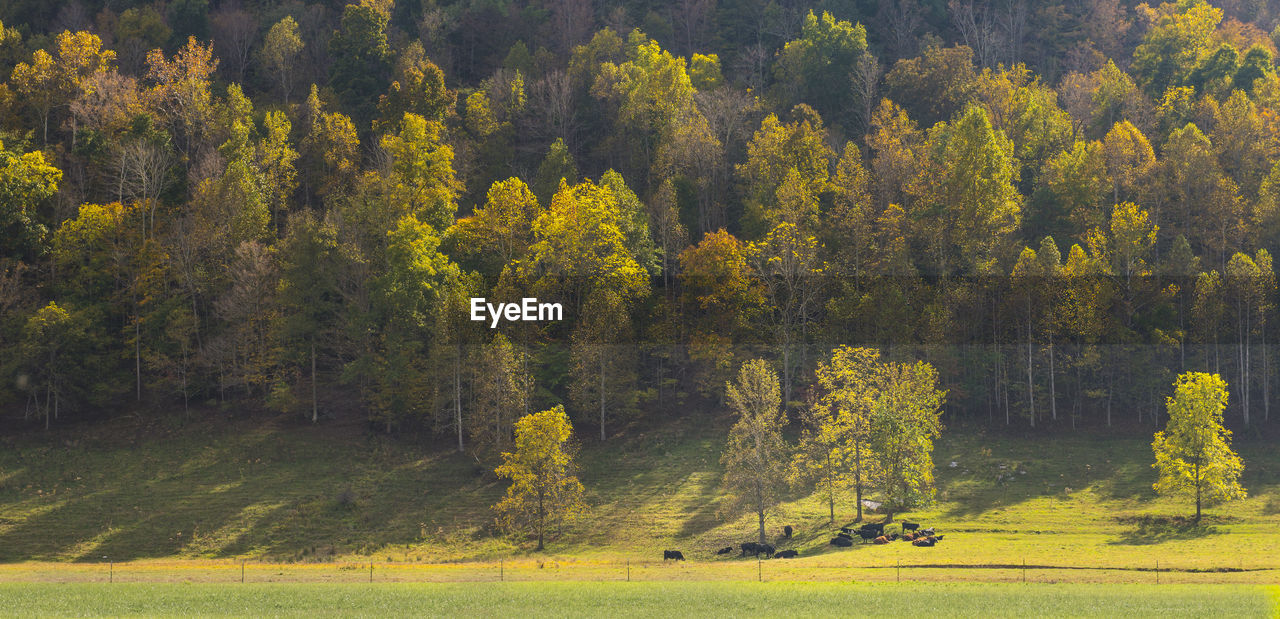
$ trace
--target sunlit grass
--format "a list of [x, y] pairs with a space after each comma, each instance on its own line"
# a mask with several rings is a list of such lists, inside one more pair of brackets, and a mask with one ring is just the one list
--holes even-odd
[[[395, 440], [357, 426], [315, 426], [280, 420], [193, 421], [183, 427], [134, 427], [127, 420], [6, 440], [0, 464], [0, 561], [44, 561], [40, 573], [51, 574], [60, 562], [211, 560], [210, 577], [176, 576], [173, 580], [218, 581], [242, 558], [285, 566], [322, 565], [305, 573], [351, 575], [333, 565], [378, 563], [412, 565], [463, 564], [431, 572], [464, 580], [480, 579], [503, 560], [515, 578], [612, 580], [631, 564], [634, 579], [751, 580], [757, 568], [753, 560], [718, 556], [714, 550], [753, 538], [753, 518], [723, 519], [719, 478], [723, 429], [712, 423], [677, 422], [651, 430], [632, 430], [603, 444], [583, 435], [582, 476], [593, 510], [588, 518], [536, 554], [526, 540], [511, 540], [492, 531], [492, 506], [503, 486], [473, 457], [406, 437]], [[938, 504], [900, 517], [936, 526], [948, 537], [934, 549], [900, 544], [833, 549], [826, 505], [819, 496], [795, 495], [770, 516], [769, 531], [779, 546], [800, 551], [798, 560], [767, 562], [763, 571], [777, 579], [839, 580], [841, 568], [864, 570], [868, 581], [895, 564], [943, 566], [917, 569], [913, 580], [1020, 580], [1017, 571], [943, 569], [947, 566], [1032, 565], [1032, 582], [1149, 582], [1158, 560], [1163, 582], [1276, 582], [1280, 538], [1280, 456], [1265, 443], [1239, 440], [1250, 498], [1210, 509], [1203, 526], [1190, 527], [1178, 520], [1191, 510], [1187, 502], [1155, 497], [1147, 440], [1083, 435], [1018, 439], [953, 429], [937, 446]], [[661, 549], [680, 549], [690, 561], [678, 568], [660, 565]], [[836, 526], [853, 520], [851, 500], [844, 496], [838, 506]], [[0, 569], [0, 580], [22, 580], [12, 565]], [[792, 540], [776, 539], [784, 523], [796, 527]], [[1049, 568], [1109, 568], [1092, 573]]]
[[1118, 617], [1264, 617], [1275, 611], [1264, 587], [1232, 586], [1056, 585], [972, 585], [779, 583], [475, 583], [438, 585], [405, 584], [223, 585], [104, 584], [88, 585], [0, 585], [0, 605], [32, 615], [119, 616], [158, 615], [242, 616], [268, 614], [275, 616], [332, 615], [529, 616], [651, 616], [677, 613], [681, 616], [765, 615], [770, 616], [1001, 617], [1027, 616]]

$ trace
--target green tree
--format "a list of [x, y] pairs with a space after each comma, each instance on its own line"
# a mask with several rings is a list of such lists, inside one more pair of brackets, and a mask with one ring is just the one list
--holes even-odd
[[572, 440], [572, 426], [561, 405], [551, 409], [524, 416], [515, 423], [515, 451], [502, 453], [503, 463], [494, 470], [499, 477], [511, 480], [505, 498], [495, 506], [499, 524], [508, 531], [528, 531], [537, 536], [537, 551], [544, 550], [546, 535], [582, 516], [588, 510], [583, 498], [584, 488], [576, 476], [575, 449]]
[[846, 115], [850, 107], [848, 101], [854, 94], [851, 88], [850, 71], [867, 47], [866, 29], [861, 25], [835, 19], [829, 12], [823, 11], [820, 17], [810, 10], [801, 26], [800, 37], [787, 43], [778, 53], [774, 68], [777, 79], [778, 98], [787, 106], [802, 102], [810, 104], [826, 117], [835, 118]]
[[318, 372], [319, 356], [323, 347], [332, 340], [341, 302], [336, 278], [341, 257], [334, 227], [329, 223], [318, 220], [308, 211], [291, 216], [288, 233], [279, 246], [280, 281], [277, 293], [281, 311], [280, 337], [284, 345], [285, 361], [297, 368], [309, 362], [310, 378], [310, 418], [313, 423], [318, 421]]
[[27, 321], [23, 331], [22, 352], [25, 364], [30, 371], [23, 379], [34, 394], [37, 404], [43, 394], [44, 403], [39, 409], [47, 430], [52, 420], [58, 418], [60, 405], [72, 394], [86, 390], [86, 382], [91, 378], [76, 370], [83, 365], [78, 348], [84, 342], [85, 330], [82, 318], [69, 312], [54, 302], [50, 302], [35, 312]]
[[947, 392], [937, 389], [938, 373], [929, 363], [918, 362], [913, 364], [890, 363], [885, 365], [880, 377], [878, 393], [870, 419], [871, 442], [876, 464], [872, 469], [874, 484], [882, 497], [888, 520], [892, 520], [894, 513], [932, 502], [934, 495], [934, 468], [932, 458], [933, 442], [941, 433], [940, 413]]
[[433, 121], [442, 121], [452, 112], [457, 100], [457, 93], [446, 88], [443, 71], [427, 58], [420, 42], [412, 41], [402, 54], [397, 64], [395, 75], [387, 92], [379, 98], [378, 108], [382, 119], [388, 123], [396, 123], [409, 112]]
[[269, 29], [258, 52], [259, 63], [271, 73], [285, 103], [287, 106], [292, 83], [292, 73], [297, 57], [305, 45], [299, 34], [298, 25], [292, 16], [286, 16]]
[[1155, 457], [1154, 466], [1160, 477], [1153, 487], [1161, 495], [1193, 495], [1195, 499], [1195, 523], [1200, 522], [1203, 505], [1244, 498], [1247, 493], [1238, 481], [1245, 465], [1231, 447], [1231, 432], [1223, 427], [1223, 414], [1228, 398], [1227, 385], [1219, 375], [1197, 372], [1189, 372], [1179, 376], [1175, 384], [1175, 394], [1167, 399], [1168, 419], [1165, 430], [1155, 433], [1152, 445]]
[[725, 471], [722, 483], [730, 497], [729, 509], [744, 509], [758, 516], [758, 543], [766, 543], [765, 527], [766, 513], [780, 502], [786, 482], [786, 471], [789, 449], [782, 435], [786, 419], [781, 407], [778, 377], [763, 358], [746, 361], [741, 368], [736, 382], [726, 383], [727, 401], [736, 418], [721, 458]]
[[1223, 17], [1222, 9], [1214, 7], [1204, 0], [1179, 0], [1164, 3], [1153, 9], [1145, 5], [1141, 8], [1151, 25], [1140, 43], [1134, 51], [1133, 70], [1145, 90], [1152, 96], [1158, 96], [1169, 86], [1181, 85], [1202, 55], [1208, 51], [1214, 40], [1213, 34]]
[[335, 62], [330, 73], [332, 85], [345, 109], [350, 111], [364, 129], [368, 129], [369, 123], [374, 117], [376, 97], [389, 81], [391, 73], [391, 51], [388, 44], [386, 30], [390, 17], [390, 2], [386, 0], [362, 0], [357, 4], [345, 5], [338, 29], [329, 42], [329, 52]]
[[499, 333], [479, 351], [473, 370], [477, 378], [474, 388], [474, 417], [471, 422], [471, 438], [473, 446], [482, 451], [502, 452], [510, 442], [516, 418], [526, 409], [532, 386], [532, 381], [520, 359], [520, 353], [507, 337]]
[[375, 353], [372, 394], [374, 419], [385, 423], [388, 431], [402, 419], [425, 416], [432, 401], [424, 394], [430, 379], [425, 354], [435, 313], [448, 284], [459, 276], [458, 267], [439, 251], [440, 241], [432, 227], [407, 214], [386, 235], [386, 270], [371, 286], [374, 323], [379, 326], [379, 338]]

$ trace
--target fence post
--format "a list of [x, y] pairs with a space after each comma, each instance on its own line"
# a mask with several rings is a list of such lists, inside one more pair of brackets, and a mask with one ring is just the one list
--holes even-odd
[[900, 577], [901, 563], [900, 558], [897, 559], [896, 576], [896, 580], [899, 584], [900, 582]]
[[109, 560], [109, 583], [113, 583], [113, 560]]
[[629, 557], [626, 561], [626, 578], [627, 582], [630, 582], [630, 576]]
[[242, 563], [241, 584], [245, 583], [245, 566], [246, 560], [242, 558]]
[[500, 558], [500, 582], [504, 582], [504, 559]]
[[374, 566], [374, 562], [372, 560], [370, 563], [369, 582], [372, 583], [373, 581]]
[[1022, 581], [1024, 585], [1026, 582], [1026, 561], [1024, 556], [1022, 563], [1023, 561], [1022, 574]]
[[1158, 559], [1156, 559], [1156, 567], [1155, 571], [1156, 579], [1156, 584], [1159, 584], [1159, 578], [1160, 574], [1159, 563]]

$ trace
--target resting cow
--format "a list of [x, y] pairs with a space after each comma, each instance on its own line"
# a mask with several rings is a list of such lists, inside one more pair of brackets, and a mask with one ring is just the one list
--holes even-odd
[[669, 560], [685, 560], [685, 558], [680, 550], [664, 550], [663, 555], [664, 561]]
[[887, 544], [898, 539], [899, 535], [895, 533], [893, 534], [880, 536], [874, 539], [874, 544]]
[[841, 547], [848, 547], [852, 546], [852, 541], [850, 538], [839, 536], [830, 539], [830, 545]]
[[733, 549], [732, 546], [728, 546], [730, 547], [725, 547], [717, 551], [716, 555], [723, 555], [731, 553]]
[[774, 555], [774, 558], [786, 559], [789, 558], [794, 558], [798, 556], [798, 552], [795, 550], [783, 550]]

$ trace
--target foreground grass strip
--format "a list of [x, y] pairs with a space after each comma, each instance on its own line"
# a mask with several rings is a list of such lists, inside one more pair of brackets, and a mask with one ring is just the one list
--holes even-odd
[[1033, 616], [1268, 617], [1275, 613], [1276, 588], [1239, 586], [883, 584], [782, 583], [669, 583], [311, 584], [186, 585], [174, 584], [0, 584], [0, 607], [19, 616], [257, 615], [289, 616], [377, 614], [479, 616], [650, 616], [675, 610], [681, 615], [720, 616], [760, 613], [776, 616], [827, 616], [831, 615], [949, 617]]

